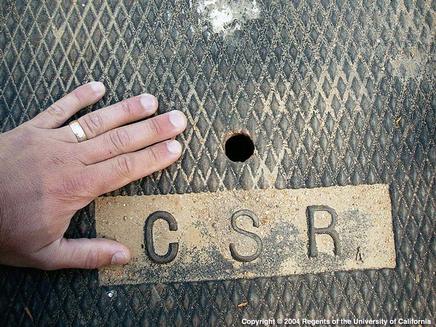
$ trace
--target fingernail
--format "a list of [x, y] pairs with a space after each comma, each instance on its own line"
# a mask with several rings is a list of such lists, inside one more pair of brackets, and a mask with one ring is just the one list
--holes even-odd
[[103, 94], [105, 91], [105, 87], [103, 83], [97, 81], [93, 81], [89, 83], [90, 86], [93, 91], [98, 94]]
[[184, 128], [186, 124], [186, 122], [185, 115], [180, 111], [174, 110], [169, 113], [169, 119], [172, 125], [178, 129]]
[[150, 112], [154, 112], [157, 108], [156, 103], [157, 105], [157, 101], [155, 97], [151, 95], [147, 94], [142, 94], [144, 95], [141, 95], [139, 100], [141, 104], [141, 105], [146, 111]]
[[121, 265], [122, 264], [126, 264], [129, 260], [128, 256], [122, 251], [118, 251], [120, 252], [117, 252], [113, 255], [111, 260], [111, 264]]
[[175, 140], [171, 140], [167, 142], [167, 148], [170, 153], [176, 154], [180, 154], [182, 149], [182, 148], [181, 144], [177, 141]]

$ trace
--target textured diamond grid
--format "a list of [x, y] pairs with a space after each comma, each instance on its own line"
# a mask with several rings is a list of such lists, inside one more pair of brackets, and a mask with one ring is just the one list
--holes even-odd
[[[261, 12], [260, 19], [244, 22], [240, 30], [228, 35], [214, 34], [207, 19], [196, 12], [197, 1], [0, 1], [0, 131], [6, 131], [31, 118], [61, 95], [88, 80], [101, 80], [107, 85], [108, 95], [94, 109], [146, 91], [159, 97], [161, 113], [176, 108], [186, 112], [190, 127], [179, 139], [185, 144], [183, 157], [177, 165], [124, 188], [119, 193], [127, 195], [177, 193], [273, 187], [290, 188], [389, 182], [392, 200], [398, 267], [394, 270], [352, 272], [217, 282], [98, 287], [96, 272], [76, 271], [45, 272], [2, 267], [0, 272], [0, 322], [4, 325], [146, 325], [207, 325], [226, 326], [239, 325], [242, 318], [298, 317], [317, 318], [352, 318], [433, 317], [435, 310], [433, 267], [436, 249], [434, 238], [436, 149], [435, 140], [436, 99], [434, 93], [434, 1], [257, 1]], [[223, 141], [230, 131], [249, 131], [257, 145], [254, 157], [242, 165], [229, 162], [223, 153]], [[91, 205], [76, 215], [69, 233], [73, 237], [95, 235]], [[237, 308], [240, 302], [249, 302], [245, 308]]]

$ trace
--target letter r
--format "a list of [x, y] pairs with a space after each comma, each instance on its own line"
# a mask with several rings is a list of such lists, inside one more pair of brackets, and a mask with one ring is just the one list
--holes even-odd
[[[312, 206], [307, 206], [306, 213], [308, 225], [308, 237], [309, 241], [308, 248], [308, 255], [310, 258], [317, 257], [318, 251], [316, 241], [316, 234], [325, 234], [329, 235], [332, 239], [334, 244], [334, 255], [341, 255], [341, 249], [339, 241], [339, 236], [338, 232], [334, 229], [336, 225], [337, 219], [337, 215], [336, 211], [332, 208], [328, 206], [324, 205], [314, 205]], [[321, 228], [315, 228], [315, 212], [324, 211], [329, 213], [331, 217], [331, 221], [328, 227]]]

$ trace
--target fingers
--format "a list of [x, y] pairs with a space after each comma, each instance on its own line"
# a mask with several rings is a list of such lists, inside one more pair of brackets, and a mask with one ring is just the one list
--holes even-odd
[[100, 238], [90, 239], [68, 239], [62, 238], [52, 243], [38, 252], [37, 255], [40, 267], [46, 270], [51, 270], [67, 268], [93, 269], [112, 264], [126, 264], [130, 259], [130, 252], [127, 247], [115, 241]]
[[82, 161], [88, 164], [99, 162], [113, 157], [122, 154], [139, 150], [145, 147], [174, 137], [183, 131], [186, 127], [187, 121], [185, 115], [179, 111], [172, 111], [137, 123], [114, 129], [86, 142], [81, 143], [77, 146], [79, 155]]
[[[91, 139], [117, 127], [142, 119], [151, 115], [157, 110], [158, 106], [157, 100], [154, 96], [147, 94], [143, 94], [122, 101], [108, 107], [94, 111], [83, 116], [77, 120], [83, 129], [88, 139]], [[62, 128], [64, 133], [68, 134], [71, 140], [76, 141], [76, 139], [69, 126]]]
[[94, 81], [81, 86], [54, 103], [47, 109], [36, 116], [29, 122], [33, 125], [40, 128], [56, 128], [62, 125], [72, 116], [81, 109], [98, 101], [105, 94], [105, 86], [100, 82], [96, 82]]
[[182, 148], [179, 142], [175, 140], [169, 140], [148, 147], [140, 151], [124, 154], [86, 167], [87, 171], [86, 173], [89, 179], [89, 185], [92, 185], [95, 196], [103, 194], [117, 189], [131, 182], [146, 176], [154, 172], [165, 168], [176, 161], [180, 157]]

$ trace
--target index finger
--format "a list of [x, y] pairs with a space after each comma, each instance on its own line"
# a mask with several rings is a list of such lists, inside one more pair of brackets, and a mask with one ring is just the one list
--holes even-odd
[[93, 192], [97, 196], [117, 189], [131, 182], [151, 174], [157, 171], [165, 168], [176, 161], [180, 157], [182, 149], [181, 144], [175, 140], [170, 140], [155, 144], [139, 151], [121, 155], [86, 167], [89, 184], [94, 188]]

